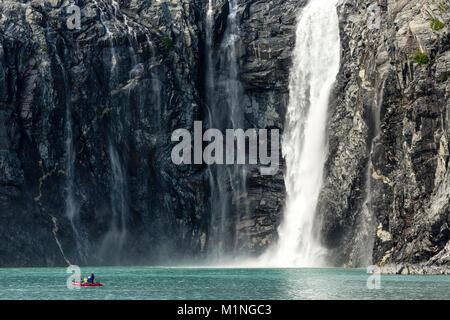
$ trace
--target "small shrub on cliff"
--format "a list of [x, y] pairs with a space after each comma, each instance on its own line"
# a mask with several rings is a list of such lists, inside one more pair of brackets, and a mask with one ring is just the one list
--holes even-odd
[[441, 3], [438, 8], [440, 11], [444, 11], [448, 10], [449, 7], [448, 6], [445, 0], [442, 0]]
[[421, 49], [417, 49], [417, 50], [416, 54], [411, 57], [416, 61], [416, 63], [420, 65], [427, 64], [429, 61], [429, 57], [424, 53], [419, 50]]
[[438, 31], [444, 28], [444, 24], [440, 21], [436, 19], [432, 18], [430, 23], [433, 30]]
[[170, 37], [164, 36], [160, 38], [166, 43], [166, 45], [170, 51], [173, 51], [174, 50], [173, 41]]
[[440, 82], [442, 83], [447, 81], [448, 80], [448, 76], [447, 72], [446, 72], [442, 74], [440, 78]]

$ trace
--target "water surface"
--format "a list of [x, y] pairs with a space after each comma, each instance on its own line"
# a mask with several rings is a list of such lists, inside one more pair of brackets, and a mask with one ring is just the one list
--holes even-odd
[[14, 268], [0, 269], [0, 299], [143, 299], [251, 299], [424, 299], [450, 299], [450, 277], [438, 275], [380, 275], [380, 289], [367, 289], [368, 275], [365, 269], [340, 269], [336, 268], [316, 269], [249, 269], [227, 268], [174, 268], [152, 267], [86, 267], [81, 270], [84, 277], [94, 271], [97, 280], [104, 284], [104, 287], [85, 287], [78, 290], [67, 289], [66, 282], [69, 275], [64, 268]]

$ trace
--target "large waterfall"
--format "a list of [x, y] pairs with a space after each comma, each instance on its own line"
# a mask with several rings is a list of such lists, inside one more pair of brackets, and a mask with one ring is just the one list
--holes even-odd
[[303, 267], [320, 266], [324, 264], [323, 257], [326, 250], [320, 245], [314, 222], [317, 203], [322, 184], [324, 164], [327, 156], [327, 140], [326, 133], [327, 115], [330, 95], [339, 69], [340, 57], [340, 42], [337, 11], [336, 6], [337, 0], [313, 0], [301, 11], [298, 21], [296, 35], [296, 43], [293, 55], [293, 65], [291, 70], [289, 87], [290, 93], [285, 130], [282, 143], [283, 153], [286, 160], [286, 171], [285, 180], [287, 195], [286, 205], [283, 220], [278, 230], [279, 236], [278, 243], [272, 247], [261, 257], [263, 265], [285, 267]]

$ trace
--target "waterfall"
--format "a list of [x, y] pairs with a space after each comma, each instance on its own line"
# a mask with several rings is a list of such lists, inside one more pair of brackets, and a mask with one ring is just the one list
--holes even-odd
[[74, 184], [75, 174], [74, 165], [75, 157], [73, 143], [72, 118], [71, 114], [70, 97], [67, 84], [67, 76], [64, 74], [64, 85], [66, 93], [65, 114], [66, 112], [65, 131], [65, 149], [66, 157], [65, 161], [66, 181], [65, 211], [74, 232], [78, 251], [80, 258], [85, 259], [80, 241], [80, 235], [76, 226], [79, 216], [79, 205], [75, 199]]
[[[239, 30], [237, 20], [237, 0], [229, 0], [229, 11], [226, 28], [221, 42], [217, 49], [214, 43], [213, 30], [214, 16], [213, 1], [209, 0], [206, 17], [206, 78], [205, 82], [206, 100], [208, 111], [208, 125], [219, 130], [244, 128], [244, 120], [241, 101], [243, 94], [243, 89], [239, 77], [239, 64], [238, 57], [240, 41]], [[226, 166], [222, 165], [215, 165], [207, 167], [210, 189], [210, 203], [211, 217], [208, 247], [214, 261], [225, 260], [227, 256], [237, 251], [238, 233], [238, 226], [241, 215], [246, 214], [246, 169], [245, 165]]]
[[314, 223], [315, 213], [323, 178], [323, 172], [327, 154], [327, 141], [326, 132], [327, 116], [330, 94], [339, 70], [340, 58], [340, 43], [338, 19], [336, 8], [337, 0], [312, 0], [302, 9], [298, 20], [296, 34], [296, 43], [293, 55], [293, 65], [291, 71], [289, 89], [290, 93], [286, 120], [285, 131], [282, 141], [283, 154], [286, 160], [286, 169], [285, 182], [287, 194], [284, 216], [278, 231], [279, 237], [278, 242], [261, 257], [262, 264], [268, 266], [293, 267], [307, 267], [320, 266], [324, 264], [323, 257], [326, 251], [320, 244]]
[[356, 267], [361, 266], [366, 267], [372, 264], [372, 256], [375, 238], [376, 226], [374, 212], [372, 206], [372, 179], [371, 175], [372, 169], [373, 150], [379, 139], [380, 133], [380, 113], [384, 98], [384, 90], [387, 78], [387, 77], [382, 80], [380, 90], [375, 96], [372, 112], [374, 131], [372, 135], [372, 140], [370, 148], [370, 155], [368, 158], [366, 172], [365, 197], [357, 223], [356, 228], [357, 231], [355, 236], [353, 248], [350, 259], [352, 266]]
[[[65, 156], [64, 168], [65, 172], [65, 194], [64, 203], [66, 216], [69, 220], [74, 234], [78, 255], [85, 263], [86, 259], [86, 255], [83, 246], [82, 238], [78, 229], [79, 211], [79, 205], [75, 198], [75, 185], [74, 181], [75, 177], [75, 171], [74, 167], [75, 157], [75, 153], [73, 145], [73, 135], [71, 109], [71, 89], [67, 72], [55, 45], [51, 44], [52, 48], [55, 53], [55, 58], [59, 68], [60, 68], [63, 80], [65, 115], [64, 142]], [[64, 40], [61, 38], [64, 44]]]
[[112, 171], [110, 198], [111, 214], [110, 227], [104, 238], [101, 249], [102, 258], [115, 260], [115, 263], [121, 263], [121, 257], [122, 251], [127, 235], [126, 220], [128, 212], [128, 203], [126, 195], [128, 191], [126, 177], [116, 149], [114, 148], [112, 143], [109, 143], [108, 154]]
[[[94, 2], [96, 6], [100, 11], [99, 18], [100, 16], [100, 22], [105, 30], [108, 41], [110, 45], [111, 57], [111, 65], [110, 71], [111, 73], [110, 78], [110, 83], [114, 80], [116, 71], [116, 66], [118, 58], [113, 41], [113, 35], [107, 25], [105, 21], [104, 14], [104, 9], [101, 8], [96, 0], [94, 0]], [[115, 10], [117, 10], [115, 6]]]
[[[151, 57], [150, 62], [151, 88], [152, 96], [154, 100], [154, 107], [155, 117], [158, 119], [163, 119], [163, 115], [167, 113], [166, 112], [165, 106], [162, 102], [162, 97], [161, 92], [164, 90], [157, 71], [156, 72], [154, 66], [158, 65], [157, 56], [155, 46], [146, 33], [146, 41], [150, 51]], [[157, 123], [159, 130], [162, 130], [162, 121], [157, 121]]]
[[213, 52], [213, 25], [214, 21], [213, 0], [209, 0], [208, 4], [206, 20], [206, 26], [205, 30], [206, 36], [206, 82], [205, 86], [206, 96], [206, 102], [208, 110], [208, 119], [210, 124], [214, 123], [213, 122], [212, 117], [212, 112], [211, 108], [213, 103], [212, 101], [214, 88], [214, 75]]
[[[122, 136], [124, 132], [123, 114], [121, 114], [121, 110], [130, 106], [132, 102], [132, 92], [135, 87], [135, 82], [131, 81], [138, 66], [138, 59], [134, 46], [138, 44], [136, 34], [129, 24], [126, 15], [121, 12], [120, 7], [117, 1], [113, 0], [109, 3], [100, 0], [101, 8], [98, 2], [94, 1], [100, 11], [100, 21], [105, 30], [110, 48], [111, 61], [110, 76], [110, 90], [116, 89], [116, 85], [124, 80], [122, 75], [119, 71], [119, 64], [124, 62], [119, 60], [119, 56], [113, 42], [114, 35], [110, 30], [105, 20], [105, 14], [108, 14], [112, 21], [114, 21], [116, 28], [121, 27], [119, 31], [126, 35], [128, 44], [127, 51], [130, 58], [130, 70], [128, 74], [128, 83], [122, 87], [126, 96], [128, 104], [122, 105], [118, 105], [111, 114], [111, 131], [107, 139], [108, 143], [107, 152], [111, 169], [109, 197], [110, 206], [109, 225], [106, 233], [103, 237], [99, 250], [99, 256], [109, 264], [113, 263], [118, 264], [122, 263], [122, 255], [127, 236], [128, 194], [126, 171], [122, 161], [127, 160], [124, 156], [121, 161], [117, 147], [121, 144]], [[123, 20], [122, 22], [118, 18], [118, 14]], [[114, 133], [114, 137], [110, 136]]]

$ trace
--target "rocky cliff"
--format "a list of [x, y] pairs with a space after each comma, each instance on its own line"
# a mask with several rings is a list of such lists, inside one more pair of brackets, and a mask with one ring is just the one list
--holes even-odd
[[[0, 200], [2, 225], [0, 254], [2, 266], [59, 265], [68, 263], [85, 264], [141, 264], [168, 263], [188, 257], [204, 255], [207, 248], [211, 216], [208, 210], [208, 181], [204, 166], [175, 166], [171, 160], [171, 133], [178, 128], [192, 129], [194, 120], [204, 120], [206, 111], [204, 99], [205, 3], [198, 1], [100, 1], [3, 1], [0, 5], [0, 81], [1, 161]], [[277, 2], [269, 5], [263, 1], [238, 4], [243, 34], [241, 63], [245, 95], [246, 127], [281, 127], [283, 119], [277, 112], [283, 112], [287, 91], [289, 50], [292, 45], [292, 30], [295, 26], [295, 3], [286, 3], [291, 18], [281, 20], [283, 13]], [[233, 223], [238, 224], [240, 247], [253, 252], [261, 251], [268, 238], [274, 237], [281, 210], [284, 187], [281, 170], [275, 178], [266, 178], [250, 167], [248, 197], [249, 213]], [[227, 2], [217, 2], [214, 29], [216, 41], [219, 45], [227, 22]], [[71, 29], [67, 23], [74, 3], [81, 9], [80, 29]], [[270, 29], [261, 30], [262, 17], [271, 18]]]
[[[1, 18], [0, 27], [0, 92], [2, 131], [1, 150], [2, 265], [59, 265], [69, 261], [76, 264], [117, 263], [155, 261], [167, 251], [174, 255], [199, 251], [199, 234], [204, 226], [204, 209], [198, 198], [204, 191], [199, 169], [194, 167], [178, 168], [170, 160], [172, 131], [179, 127], [190, 128], [202, 112], [198, 89], [199, 73], [198, 4], [194, 2], [153, 3], [145, 2], [77, 1], [81, 11], [81, 28], [70, 30], [67, 25], [69, 1], [3, 1], [0, 5]], [[113, 239], [118, 230], [121, 239]], [[120, 241], [121, 246], [109, 243]]]
[[449, 164], [449, 94], [448, 69], [450, 61], [448, 24], [450, 15], [448, 3], [440, 1], [345, 1], [339, 5], [342, 52], [342, 61], [332, 105], [329, 131], [329, 153], [326, 184], [322, 191], [319, 211], [324, 242], [333, 250], [335, 264], [360, 265], [371, 261], [380, 264], [405, 262], [449, 265], [448, 252], [450, 213]]
[[[178, 128], [193, 129], [194, 120], [207, 120], [206, 77], [207, 56], [206, 21], [208, 1], [166, 0], [22, 1], [4, 0], [0, 5], [0, 266], [14, 266], [84, 264], [158, 264], [208, 256], [211, 218], [210, 187], [205, 165], [174, 165], [171, 160], [171, 133]], [[427, 263], [431, 265], [448, 265], [449, 217], [449, 109], [448, 96], [449, 38], [448, 27], [450, 4], [440, 0], [378, 1], [349, 0], [339, 3], [341, 43], [341, 66], [330, 107], [329, 124], [329, 155], [317, 215], [323, 243], [331, 250], [330, 261], [336, 265], [360, 266], [369, 263]], [[238, 0], [237, 5], [239, 78], [242, 91], [240, 110], [247, 128], [283, 128], [289, 93], [288, 85], [297, 14], [306, 0]], [[228, 217], [229, 228], [235, 230], [235, 253], [258, 254], [277, 238], [277, 228], [281, 220], [285, 193], [282, 168], [276, 176], [261, 176], [256, 168], [248, 167], [244, 197], [247, 207], [245, 214]], [[213, 50], [220, 50], [227, 24], [230, 7], [228, 0], [213, 1]], [[81, 10], [80, 30], [67, 27], [68, 10], [75, 3]], [[221, 181], [227, 191], [232, 189], [229, 181]], [[214, 65], [214, 72], [221, 74], [220, 66]]]

